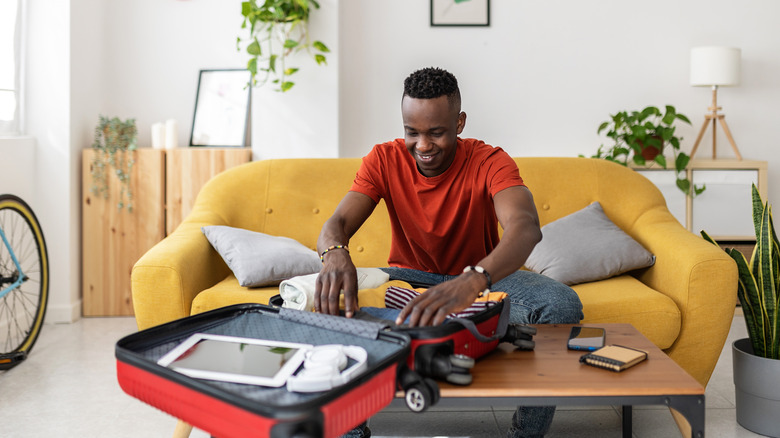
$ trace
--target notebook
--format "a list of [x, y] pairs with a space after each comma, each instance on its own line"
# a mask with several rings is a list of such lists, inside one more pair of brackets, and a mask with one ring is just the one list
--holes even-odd
[[647, 358], [647, 352], [638, 349], [617, 345], [608, 345], [598, 350], [584, 355], [580, 357], [580, 362], [586, 364], [619, 372], [641, 362]]

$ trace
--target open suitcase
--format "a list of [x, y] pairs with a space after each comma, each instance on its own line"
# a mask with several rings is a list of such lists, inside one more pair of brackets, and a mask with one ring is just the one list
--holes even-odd
[[[476, 314], [434, 327], [408, 328], [391, 326], [380, 321], [338, 317], [257, 304], [236, 305], [185, 318], [130, 335], [120, 340], [116, 345], [117, 374], [120, 385], [125, 392], [217, 437], [338, 437], [390, 404], [397, 390], [404, 390], [407, 407], [420, 413], [439, 400], [439, 390], [434, 378], [465, 386], [471, 382], [470, 368], [474, 366], [474, 360], [492, 351], [500, 341], [508, 341], [523, 349], [532, 349], [534, 328], [507, 324], [509, 301], [505, 300]], [[157, 363], [159, 359], [195, 333], [202, 333], [318, 345], [342, 344], [362, 347], [367, 351], [366, 369], [362, 374], [345, 384], [326, 391], [307, 393], [291, 392], [285, 389], [199, 379], [182, 374]], [[280, 298], [274, 297], [270, 303], [277, 304]]]
[[[141, 400], [218, 437], [288, 437], [292, 436], [337, 437], [364, 421], [390, 403], [400, 388], [406, 391], [407, 398], [417, 403], [422, 399], [428, 406], [438, 401], [438, 385], [429, 378], [424, 378], [406, 366], [405, 361], [411, 348], [408, 335], [387, 330], [380, 324], [256, 304], [247, 304], [227, 307], [175, 321], [130, 335], [118, 341], [116, 346], [117, 374], [120, 385], [126, 393]], [[195, 333], [202, 333], [318, 345], [338, 344], [360, 346], [367, 352], [366, 370], [349, 382], [326, 391], [302, 393], [288, 391], [285, 387], [276, 388], [199, 379], [185, 375], [157, 363], [159, 359]]]

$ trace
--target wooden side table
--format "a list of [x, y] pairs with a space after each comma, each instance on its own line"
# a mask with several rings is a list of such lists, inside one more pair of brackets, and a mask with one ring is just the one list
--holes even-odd
[[[692, 437], [704, 437], [705, 402], [704, 395], [705, 390], [696, 380], [629, 324], [587, 324], [583, 326], [602, 327], [606, 329], [606, 344], [619, 344], [648, 351], [648, 359], [619, 373], [578, 363], [579, 357], [585, 353], [568, 350], [566, 344], [571, 325], [537, 325], [538, 333], [535, 337], [536, 345], [534, 351], [521, 351], [508, 344], [500, 344], [497, 350], [479, 360], [472, 370], [473, 382], [467, 386], [457, 386], [440, 382], [441, 397], [438, 406], [472, 406], [476, 404], [492, 406], [597, 405], [623, 405], [623, 437], [632, 437], [632, 405], [663, 405], [674, 409], [684, 416], [691, 426]], [[403, 399], [395, 398], [392, 405], [403, 406]]]

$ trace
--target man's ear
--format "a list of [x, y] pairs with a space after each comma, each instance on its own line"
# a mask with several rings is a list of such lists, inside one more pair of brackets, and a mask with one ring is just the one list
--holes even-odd
[[457, 135], [461, 134], [465, 126], [466, 122], [467, 115], [466, 113], [461, 111], [459, 114], [458, 118], [457, 127]]

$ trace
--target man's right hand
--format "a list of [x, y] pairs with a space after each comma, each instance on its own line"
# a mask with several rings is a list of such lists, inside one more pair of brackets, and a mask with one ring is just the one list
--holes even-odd
[[315, 311], [332, 315], [339, 315], [339, 300], [343, 290], [345, 302], [345, 317], [351, 317], [358, 308], [357, 291], [357, 271], [347, 251], [343, 250], [328, 251], [324, 259], [324, 265], [318, 276], [315, 284], [314, 305]]

